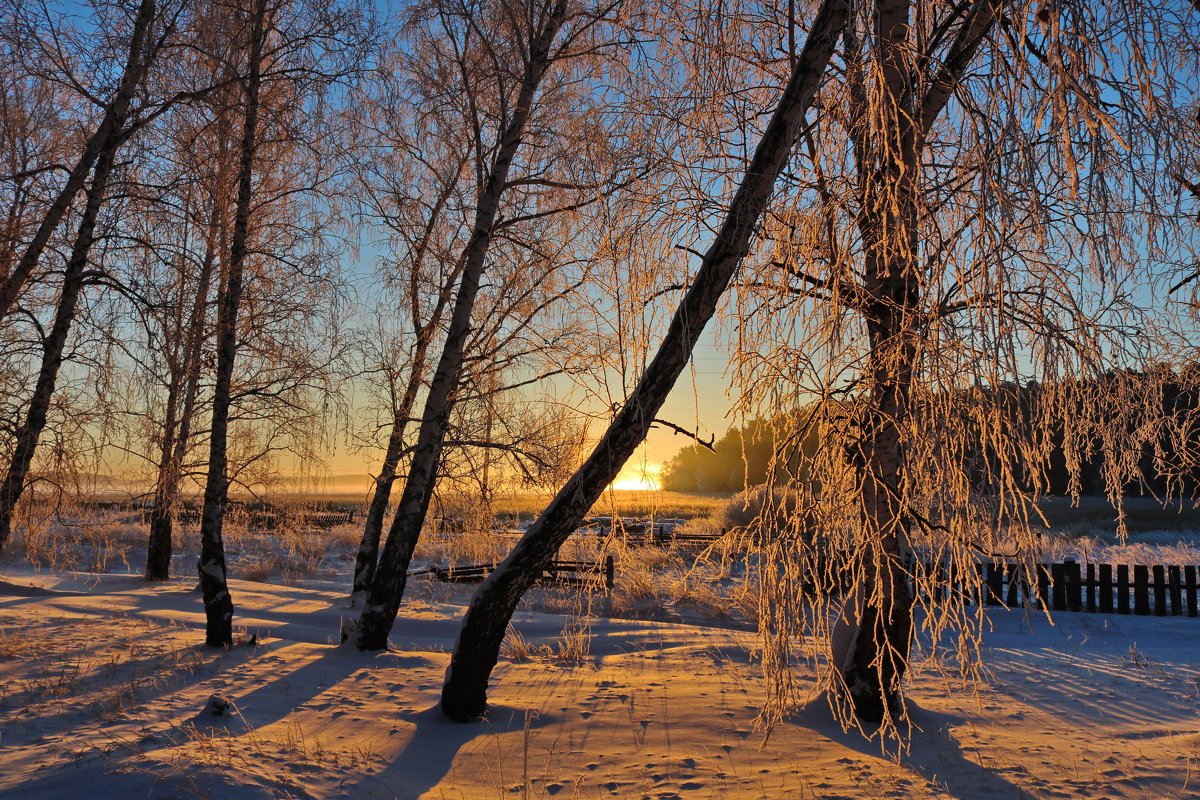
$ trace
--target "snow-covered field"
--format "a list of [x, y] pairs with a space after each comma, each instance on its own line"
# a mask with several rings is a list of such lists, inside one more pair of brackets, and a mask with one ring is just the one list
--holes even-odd
[[[983, 651], [992, 674], [974, 690], [932, 668], [918, 671], [907, 690], [915, 727], [908, 753], [890, 758], [856, 732], [842, 732], [820, 700], [764, 737], [753, 723], [764, 692], [750, 653], [754, 634], [726, 629], [617, 619], [592, 619], [586, 657], [575, 662], [563, 657], [580, 646], [562, 641], [569, 617], [523, 612], [516, 621], [532, 657], [502, 660], [495, 673], [488, 721], [463, 726], [443, 721], [435, 707], [462, 607], [414, 590], [393, 632], [394, 652], [369, 656], [334, 646], [340, 618], [349, 614], [341, 587], [309, 588], [233, 580], [238, 623], [258, 641], [221, 652], [202, 646], [202, 605], [190, 579], [151, 586], [132, 574], [44, 572], [11, 565], [0, 574], [0, 797], [7, 798], [528, 798], [954, 798], [1200, 798], [1200, 619], [1057, 614], [1052, 624], [1036, 612], [990, 610]], [[214, 692], [231, 699], [236, 711], [220, 718], [203, 710]]]
[[[394, 651], [370, 656], [334, 646], [341, 618], [358, 615], [345, 601], [359, 528], [271, 535], [232, 530], [226, 539], [238, 625], [258, 642], [216, 652], [202, 645], [203, 611], [193, 578], [149, 586], [139, 577], [146, 529], [133, 518], [111, 515], [23, 533], [7, 545], [0, 568], [0, 798], [254, 798], [791, 798], [1200, 798], [1200, 619], [1115, 616], [990, 609], [982, 650], [989, 675], [974, 687], [926, 662], [911, 674], [908, 696], [913, 724], [908, 752], [889, 756], [858, 732], [841, 730], [818, 695], [804, 711], [766, 733], [754, 724], [765, 693], [754, 657], [753, 602], [721, 558], [697, 570], [694, 548], [618, 548], [617, 590], [591, 600], [564, 590], [533, 590], [493, 679], [489, 720], [468, 726], [445, 722], [435, 708], [459, 619], [473, 587], [413, 579], [392, 638]], [[1129, 540], [1117, 541], [1110, 511], [1102, 501], [1050, 501], [1044, 557], [1125, 563], [1200, 563], [1200, 514], [1131, 501]], [[425, 536], [415, 564], [495, 560], [512, 541], [501, 536]], [[173, 569], [187, 576], [195, 559], [193, 535], [185, 534]], [[235, 712], [219, 718], [204, 710], [214, 693], [233, 701]], [[595, 557], [598, 539], [588, 536], [573, 544], [580, 557]], [[716, 519], [688, 524], [720, 528]]]

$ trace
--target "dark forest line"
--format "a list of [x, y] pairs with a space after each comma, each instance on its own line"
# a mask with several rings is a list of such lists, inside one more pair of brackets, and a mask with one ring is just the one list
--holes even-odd
[[[804, 430], [815, 407], [808, 407], [770, 419], [754, 419], [741, 426], [732, 426], [710, 447], [698, 443], [684, 446], [664, 464], [660, 474], [661, 487], [668, 491], [734, 493], [769, 482], [779, 485], [803, 478], [807, 473], [804, 464], [819, 449], [821, 438], [814, 424], [811, 430]], [[1195, 496], [1200, 488], [1200, 433], [1197, 427], [1200, 397], [1186, 373], [1200, 368], [1191, 364], [1165, 380], [1146, 381], [1148, 391], [1159, 392], [1162, 417], [1176, 423], [1145, 444], [1138, 458], [1137, 477], [1125, 483], [1125, 496]], [[1025, 489], [1039, 488], [1042, 494], [1057, 495], [1106, 496], [1104, 471], [1108, 459], [1100, 442], [1094, 438], [1075, 439], [1072, 444], [1079, 466], [1074, 480], [1064, 440], [1064, 426], [1062, 422], [1039, 434], [1050, 438], [1045, 462], [1021, 464]], [[1007, 427], [1019, 436], [1031, 435], [1040, 418], [1036, 410], [1048, 387], [1032, 381], [1026, 385], [1006, 384], [984, 392], [991, 394], [1005, 413]], [[976, 437], [973, 455], [976, 489], [987, 494], [997, 456], [979, 443], [982, 437]], [[1103, 395], [1103, 386], [1119, 378], [1138, 380], [1144, 376], [1133, 373], [1110, 373], [1103, 378], [1076, 385], [1075, 392], [1082, 397]], [[776, 454], [776, 442], [786, 442], [786, 454]], [[1196, 430], [1195, 436], [1179, 435], [1180, 430]], [[795, 444], [797, 435], [803, 436], [798, 450]]]

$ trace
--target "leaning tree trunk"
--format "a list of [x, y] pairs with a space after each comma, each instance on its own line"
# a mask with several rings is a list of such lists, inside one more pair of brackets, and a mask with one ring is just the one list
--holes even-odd
[[262, 54], [265, 35], [266, 0], [257, 0], [253, 14], [246, 91], [246, 107], [238, 170], [238, 190], [229, 259], [219, 304], [217, 326], [218, 347], [210, 435], [209, 463], [201, 521], [201, 549], [199, 573], [206, 618], [206, 644], [215, 647], [232, 646], [232, 623], [234, 608], [228, 587], [222, 535], [223, 522], [228, 495], [227, 444], [232, 379], [237, 347], [238, 316], [243, 286], [244, 263], [247, 255], [257, 135]]
[[94, 231], [121, 139], [117, 133], [97, 161], [85, 206], [65, 272], [60, 298], [53, 325], [43, 344], [43, 357], [36, 384], [25, 418], [16, 435], [16, 444], [4, 482], [0, 486], [0, 548], [5, 543], [11, 530], [12, 522], [42, 432], [45, 426], [64, 355], [65, 344], [74, 321], [78, 299], [83, 287], [84, 275], [94, 237]]
[[132, 31], [127, 59], [116, 94], [105, 109], [100, 123], [87, 142], [81, 156], [69, 173], [66, 181], [47, 210], [32, 239], [11, 273], [7, 274], [0, 286], [0, 321], [6, 317], [39, 261], [55, 231], [83, 187], [92, 168], [121, 137], [132, 101], [145, 75], [148, 65], [143, 53], [147, 36], [156, 12], [155, 0], [142, 0]]
[[183, 338], [182, 363], [176, 363], [168, 393], [153, 505], [151, 514], [145, 577], [149, 580], [161, 581], [169, 579], [173, 542], [173, 518], [181, 484], [183, 463], [191, 434], [191, 425], [200, 384], [201, 352], [210, 285], [216, 259], [216, 231], [220, 204], [214, 199], [212, 212], [208, 223], [205, 250], [191, 310], [181, 330], [177, 331]]
[[539, 83], [550, 65], [552, 44], [565, 18], [567, 0], [557, 0], [536, 39], [532, 41], [518, 98], [478, 205], [472, 233], [464, 253], [462, 274], [445, 344], [430, 385], [405, 487], [359, 622], [357, 646], [362, 650], [384, 650], [404, 593], [408, 567], [424, 522], [436, 479], [453, 400], [453, 394], [459, 380], [474, 304], [511, 163], [519, 149]]
[[415, 362], [401, 403], [396, 409], [391, 432], [379, 474], [375, 480], [375, 489], [366, 516], [363, 533], [357, 553], [352, 589], [351, 604], [356, 604], [358, 599], [366, 596], [375, 576], [383, 524], [404, 446], [404, 440], [408, 420], [414, 406], [420, 379]]
[[811, 32], [718, 233], [673, 318], [661, 346], [629, 398], [587, 460], [560, 491], [503, 562], [480, 587], [470, 603], [453, 654], [442, 695], [441, 709], [452, 720], [469, 721], [486, 713], [486, 690], [508, 623], [523, 594], [539, 576], [646, 435], [656, 415], [686, 365], [693, 348], [749, 247], [753, 233], [802, 127], [805, 116], [848, 16], [845, 0], [825, 0], [813, 21]]

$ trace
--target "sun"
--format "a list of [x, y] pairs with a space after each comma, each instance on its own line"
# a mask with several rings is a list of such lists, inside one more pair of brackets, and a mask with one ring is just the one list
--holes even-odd
[[628, 465], [622, 469], [616, 478], [610, 485], [610, 489], [622, 491], [623, 490], [655, 491], [660, 489], [659, 472], [662, 465], [649, 463]]

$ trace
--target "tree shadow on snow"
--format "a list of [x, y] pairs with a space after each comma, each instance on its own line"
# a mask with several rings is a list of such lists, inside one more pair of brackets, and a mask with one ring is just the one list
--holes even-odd
[[[351, 787], [348, 783], [344, 788], [348, 796], [395, 798], [399, 800], [414, 800], [438, 785], [448, 774], [460, 749], [476, 738], [520, 731], [526, 727], [533, 731], [555, 721], [552, 717], [534, 714], [525, 709], [491, 705], [486, 718], [465, 724], [448, 720], [436, 704], [430, 708], [401, 716], [416, 726], [408, 743], [386, 768], [371, 775], [365, 775]], [[520, 781], [520, 763], [504, 765], [502, 756], [497, 749], [497, 771], [493, 778], [496, 797], [503, 791], [504, 785]]]
[[282, 664], [273, 679], [258, 683], [247, 692], [229, 692], [229, 696], [248, 725], [253, 729], [259, 729], [285, 719], [301, 708], [307, 708], [322, 713], [336, 704], [336, 700], [319, 697], [360, 670], [406, 669], [427, 668], [434, 664], [431, 660], [419, 655], [386, 653], [366, 654], [353, 650], [330, 646], [319, 651], [315, 657], [293, 670]]
[[910, 722], [900, 724], [900, 734], [908, 740], [907, 750], [899, 747], [899, 742], [894, 739], [885, 743], [887, 754], [883, 752], [878, 736], [867, 737], [875, 732], [875, 726], [864, 726], [863, 732], [853, 728], [845, 731], [834, 716], [823, 693], [809, 702], [806, 707], [789, 718], [789, 723], [810, 729], [849, 749], [875, 759], [886, 758], [916, 774], [950, 796], [962, 800], [999, 797], [1023, 800], [1034, 797], [992, 769], [981, 765], [977, 758], [965, 753], [951, 730], [966, 723], [965, 717], [927, 710], [906, 699]]

